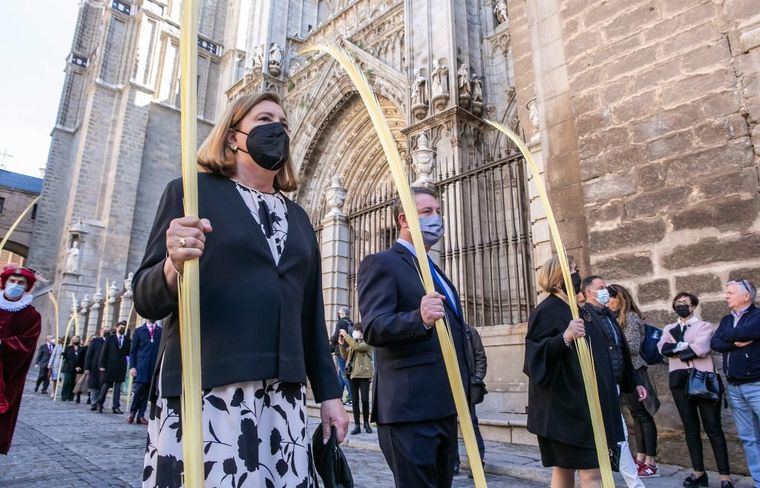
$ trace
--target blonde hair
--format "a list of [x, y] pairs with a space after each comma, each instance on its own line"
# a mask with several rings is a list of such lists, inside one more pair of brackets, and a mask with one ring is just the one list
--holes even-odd
[[[538, 285], [545, 293], [554, 294], [560, 293], [565, 295], [565, 292], [562, 287], [564, 283], [564, 279], [559, 258], [555, 256], [548, 260], [539, 271], [538, 276]], [[575, 263], [573, 256], [567, 256], [569, 267], [572, 268]]]
[[[219, 174], [229, 177], [234, 176], [236, 171], [236, 159], [235, 152], [227, 142], [228, 131], [236, 126], [255, 106], [264, 101], [270, 101], [282, 107], [281, 100], [277, 94], [270, 92], [262, 92], [262, 93], [247, 95], [239, 97], [230, 105], [199, 148], [197, 154], [198, 165], [201, 171]], [[298, 185], [291, 157], [275, 176], [274, 185], [275, 190], [287, 192], [295, 191]]]

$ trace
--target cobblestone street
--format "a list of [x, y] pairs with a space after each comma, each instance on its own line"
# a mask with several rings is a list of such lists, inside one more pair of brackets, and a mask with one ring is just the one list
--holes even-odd
[[[19, 421], [9, 457], [0, 457], [0, 486], [25, 488], [108, 487], [133, 487], [140, 486], [145, 435], [145, 427], [126, 424], [126, 415], [100, 414], [90, 412], [88, 405], [57, 401], [53, 402], [49, 397], [33, 392], [33, 381], [27, 380]], [[356, 488], [385, 488], [393, 486], [391, 475], [380, 452], [347, 447], [345, 451], [352, 468]], [[489, 487], [537, 487], [543, 485], [507, 477], [488, 475]], [[472, 481], [464, 474], [457, 477], [453, 486], [458, 487], [473, 486]], [[126, 409], [122, 400], [122, 410]]]

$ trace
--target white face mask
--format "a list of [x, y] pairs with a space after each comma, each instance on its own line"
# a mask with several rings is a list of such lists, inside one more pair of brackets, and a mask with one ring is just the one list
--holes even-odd
[[20, 299], [23, 294], [24, 294], [26, 290], [24, 286], [20, 284], [16, 283], [10, 283], [6, 285], [4, 292], [7, 297], [12, 300], [16, 300]]
[[362, 333], [358, 331], [353, 331], [352, 333], [352, 337], [356, 340], [360, 340], [362, 337]]

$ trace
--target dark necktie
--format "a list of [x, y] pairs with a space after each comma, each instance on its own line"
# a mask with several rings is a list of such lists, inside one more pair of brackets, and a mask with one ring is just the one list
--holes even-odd
[[118, 340], [119, 348], [123, 347], [122, 346], [123, 340], [123, 336], [119, 336]]

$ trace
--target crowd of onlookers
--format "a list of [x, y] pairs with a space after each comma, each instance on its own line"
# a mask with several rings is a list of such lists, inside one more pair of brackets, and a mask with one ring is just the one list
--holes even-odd
[[[572, 418], [588, 418], [588, 405], [584, 398], [573, 394], [583, 387], [575, 341], [583, 337], [587, 340], [593, 355], [601, 406], [613, 467], [620, 471], [628, 487], [642, 487], [645, 479], [659, 476], [656, 459], [658, 435], [655, 418], [661, 403], [647, 369], [659, 363], [667, 363], [669, 370], [668, 385], [682, 425], [692, 469], [682, 486], [708, 486], [701, 435], [704, 430], [712, 448], [722, 488], [733, 487], [727, 444], [720, 411], [730, 403], [737, 433], [743, 444], [747, 464], [755, 486], [760, 486], [760, 314], [755, 304], [757, 288], [747, 279], [729, 281], [725, 287], [727, 313], [716, 327], [698, 315], [699, 297], [686, 291], [677, 293], [670, 303], [677, 320], [661, 329], [649, 324], [628, 290], [619, 284], [607, 284], [601, 276], [581, 277], [571, 262], [575, 292], [581, 317], [573, 321], [558, 259], [554, 258], [545, 264], [539, 275], [539, 286], [550, 295], [531, 315], [526, 343], [526, 373], [530, 379], [528, 430], [537, 434], [544, 465], [554, 467], [552, 487], [572, 486], [576, 470], [583, 486], [595, 486], [599, 474], [590, 422], [567, 422]], [[633, 421], [636, 442], [635, 457], [629, 451], [627, 427], [620, 414], [621, 408], [628, 408]], [[713, 352], [723, 354], [722, 376], [713, 361]], [[730, 461], [735, 465], [741, 461], [735, 458]]]
[[148, 425], [145, 415], [151, 379], [155, 365], [162, 328], [158, 324], [148, 321], [134, 330], [130, 338], [127, 334], [127, 322], [121, 321], [114, 328], [102, 327], [98, 335], [89, 337], [83, 345], [79, 335], [75, 335], [68, 340], [62, 336], [56, 340], [48, 334], [44, 343], [38, 349], [33, 362], [38, 373], [34, 390], [65, 402], [82, 403], [82, 396], [92, 412], [103, 412], [107, 397], [111, 391], [111, 413], [122, 414], [121, 405], [122, 386], [125, 382], [132, 387], [128, 423]]

